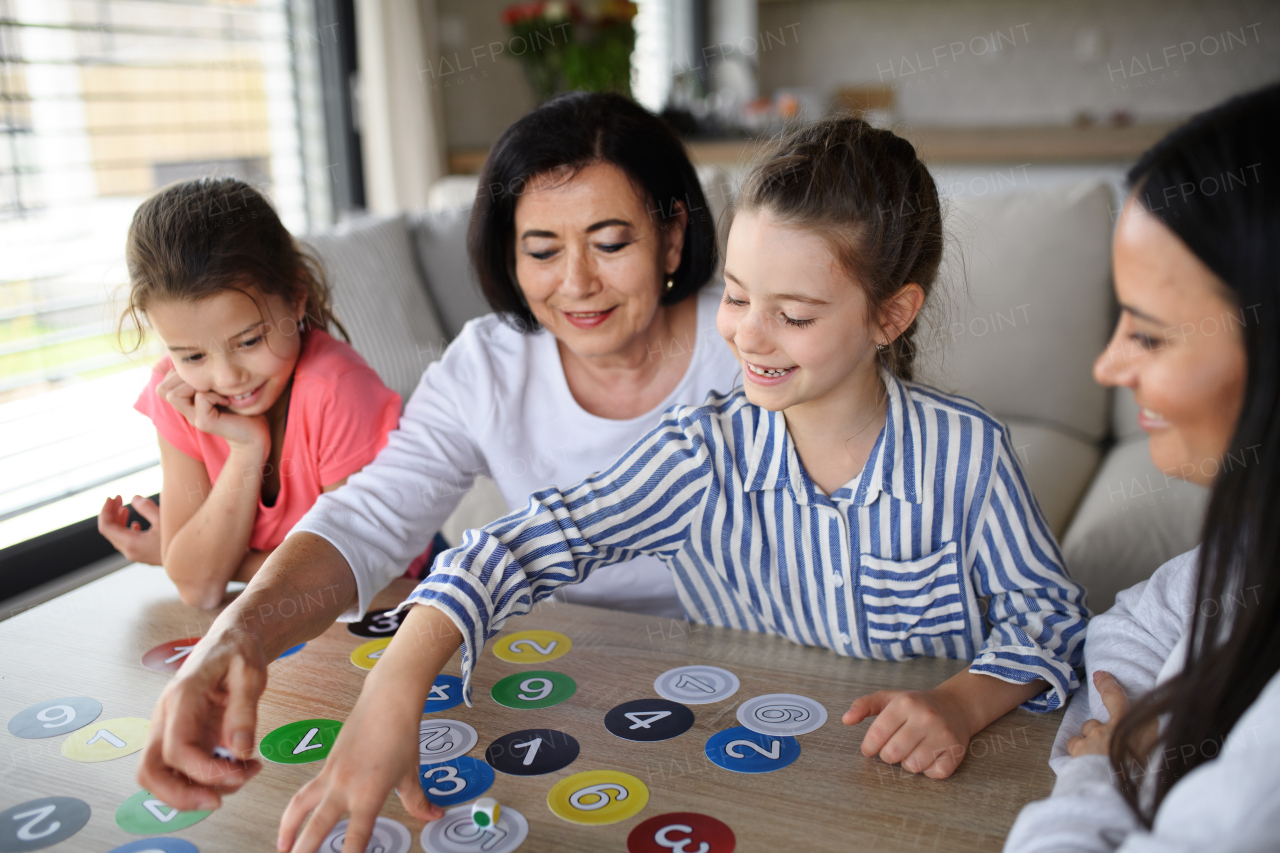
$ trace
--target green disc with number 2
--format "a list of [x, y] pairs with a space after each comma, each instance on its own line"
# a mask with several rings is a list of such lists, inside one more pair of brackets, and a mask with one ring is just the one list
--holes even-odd
[[576, 684], [573, 679], [562, 673], [547, 671], [530, 671], [505, 677], [495, 684], [491, 692], [492, 698], [498, 703], [507, 707], [521, 709], [537, 709], [556, 705], [572, 697], [576, 691]]
[[264, 758], [275, 763], [298, 764], [321, 760], [328, 755], [335, 742], [342, 723], [326, 719], [308, 719], [287, 724], [272, 731], [263, 738], [259, 746], [259, 751]]

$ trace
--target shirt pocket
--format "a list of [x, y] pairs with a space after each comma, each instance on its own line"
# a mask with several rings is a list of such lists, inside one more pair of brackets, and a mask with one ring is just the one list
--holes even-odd
[[964, 634], [966, 628], [956, 541], [951, 541], [930, 555], [911, 561], [895, 561], [864, 554], [860, 556], [859, 593], [866, 620], [868, 641], [881, 645], [904, 643], [912, 639]]

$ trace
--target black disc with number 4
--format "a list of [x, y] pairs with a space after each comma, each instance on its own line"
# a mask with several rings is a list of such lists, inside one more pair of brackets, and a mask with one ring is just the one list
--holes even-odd
[[375, 638], [393, 636], [399, 628], [403, 615], [396, 613], [394, 609], [389, 610], [372, 610], [359, 622], [348, 624], [348, 630], [357, 636]]
[[626, 740], [649, 742], [668, 740], [684, 733], [692, 727], [695, 717], [691, 709], [680, 703], [658, 698], [645, 698], [624, 703], [607, 712], [604, 721], [606, 728], [613, 734]]
[[573, 737], [563, 732], [547, 729], [531, 729], [514, 732], [500, 737], [491, 743], [485, 751], [485, 760], [495, 769], [506, 774], [527, 776], [547, 774], [560, 770], [572, 763], [579, 756], [580, 746]]

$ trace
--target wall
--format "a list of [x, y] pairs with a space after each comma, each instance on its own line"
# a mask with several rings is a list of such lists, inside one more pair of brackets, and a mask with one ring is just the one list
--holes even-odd
[[757, 51], [761, 93], [784, 87], [806, 87], [824, 103], [838, 86], [865, 84], [895, 85], [897, 92], [896, 120], [929, 125], [1049, 124], [1070, 122], [1082, 111], [1102, 120], [1121, 109], [1139, 121], [1173, 120], [1214, 104], [1232, 94], [1280, 80], [1280, 4], [1250, 0], [1128, 0], [1122, 4], [1106, 0], [969, 0], [801, 0], [760, 4], [760, 32], [796, 34], [788, 46]]

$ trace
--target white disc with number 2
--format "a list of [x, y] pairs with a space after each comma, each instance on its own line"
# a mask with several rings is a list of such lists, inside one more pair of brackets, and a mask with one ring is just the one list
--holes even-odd
[[744, 727], [761, 734], [783, 736], [796, 736], [814, 731], [826, 723], [828, 716], [825, 707], [811, 698], [795, 694], [780, 693], [757, 696], [742, 702], [737, 711], [737, 718]]
[[526, 818], [515, 809], [505, 805], [501, 806], [497, 823], [493, 826], [481, 829], [474, 823], [470, 804], [447, 810], [441, 819], [426, 824], [420, 836], [421, 847], [429, 853], [510, 853], [518, 848], [526, 838], [529, 830]]
[[478, 740], [478, 733], [471, 725], [460, 721], [443, 719], [430, 719], [420, 722], [419, 743], [419, 756], [420, 764], [428, 764], [445, 762], [466, 754], [475, 746]]

